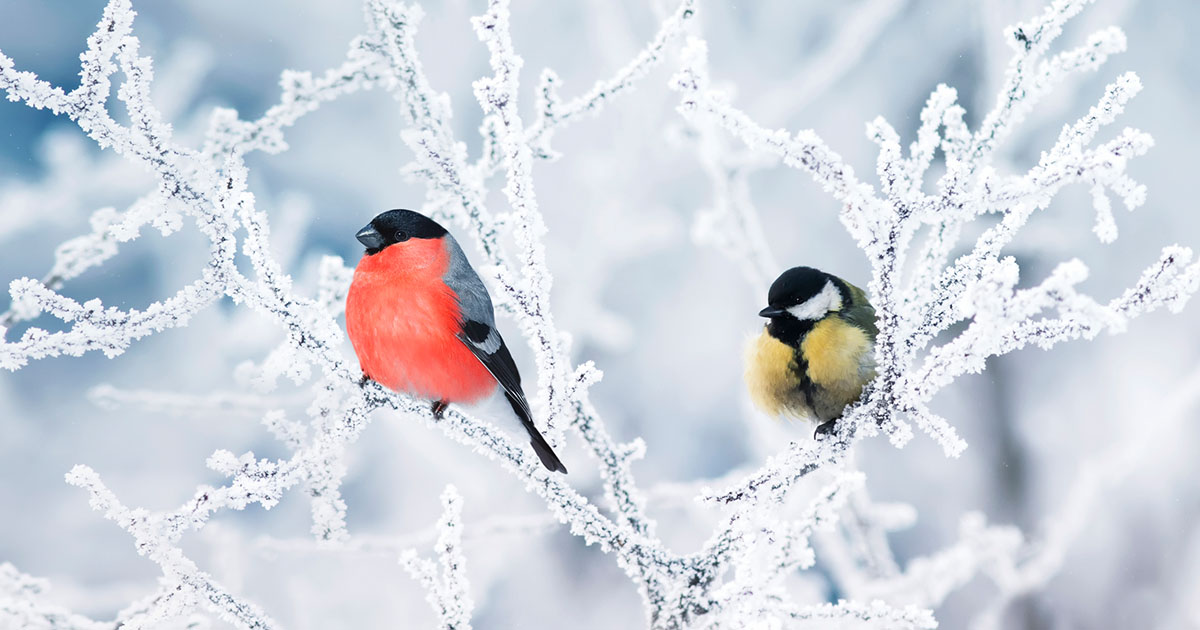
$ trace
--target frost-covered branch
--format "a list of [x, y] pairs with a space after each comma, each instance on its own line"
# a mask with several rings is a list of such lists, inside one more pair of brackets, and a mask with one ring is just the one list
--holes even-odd
[[[1088, 181], [1101, 201], [1105, 187], [1119, 191], [1131, 208], [1142, 200], [1144, 192], [1123, 173], [1128, 158], [1144, 153], [1151, 143], [1145, 133], [1128, 130], [1113, 141], [1088, 149], [1099, 127], [1111, 122], [1140, 86], [1132, 73], [1122, 76], [1088, 115], [1063, 131], [1057, 143], [1030, 172], [1008, 184], [997, 186], [988, 163], [994, 143], [1039, 95], [1031, 86], [1047, 87], [1068, 71], [1095, 67], [1124, 43], [1112, 28], [1092, 38], [1086, 48], [1061, 54], [1030, 71], [1030, 65], [1085, 2], [1058, 2], [1039, 19], [1014, 31], [1029, 42], [1019, 51], [1010, 70], [1009, 92], [976, 133], [967, 132], [952, 89], [938, 87], [923, 112], [921, 129], [907, 159], [903, 156], [896, 132], [881, 118], [868, 125], [868, 135], [881, 146], [878, 169], [884, 197], [880, 198], [810, 130], [794, 134], [763, 129], [710, 88], [703, 42], [693, 40], [674, 84], [682, 96], [680, 110], [686, 117], [716, 122], [751, 148], [779, 155], [786, 164], [807, 171], [843, 204], [842, 222], [864, 248], [873, 267], [870, 296], [878, 314], [880, 332], [875, 345], [880, 376], [865, 403], [847, 414], [872, 413], [898, 444], [908, 439], [904, 414], [941, 443], [947, 453], [958, 454], [965, 446], [950, 425], [924, 407], [933, 394], [960, 374], [981, 369], [983, 360], [1032, 343], [1046, 348], [1062, 340], [1123, 327], [1126, 318], [1165, 304], [1177, 309], [1193, 289], [1200, 267], [1189, 265], [1192, 253], [1185, 248], [1166, 248], [1161, 261], [1147, 270], [1141, 283], [1104, 309], [1070, 289], [1084, 277], [1081, 263], [1064, 266], [1038, 288], [1015, 291], [1018, 276], [1015, 261], [998, 255], [1034, 209], [1045, 207], [1062, 186], [1072, 181]], [[939, 271], [954, 245], [960, 223], [981, 213], [999, 211], [1005, 216], [999, 225], [981, 235], [974, 251]], [[939, 183], [940, 196], [929, 198], [920, 186], [938, 144], [947, 156], [948, 170]], [[907, 247], [917, 230], [929, 225], [931, 240], [909, 274], [916, 284], [902, 278]], [[927, 349], [932, 338], [965, 317], [973, 320], [967, 331], [941, 346]], [[1098, 233], [1105, 239], [1115, 236], [1106, 200], [1099, 203]], [[812, 470], [815, 456], [802, 456], [793, 446], [791, 471]], [[912, 362], [923, 349], [928, 351], [927, 367], [914, 371]], [[1059, 319], [1036, 317], [1044, 308], [1057, 308]]]
[[[711, 245], [740, 266], [755, 295], [765, 295], [772, 280], [782, 270], [767, 243], [758, 213], [750, 199], [748, 173], [767, 164], [762, 155], [745, 149], [737, 149], [727, 134], [710, 120], [702, 120], [693, 117], [689, 121], [698, 156], [713, 186], [713, 207], [698, 212], [693, 229], [693, 238], [699, 244]], [[884, 533], [868, 515], [871, 508], [865, 487], [854, 493], [846, 508], [845, 533], [854, 539], [852, 543], [861, 556], [862, 562], [874, 571], [889, 575], [896, 571], [895, 562]], [[873, 23], [884, 18], [883, 13], [894, 10], [900, 3], [888, 1], [874, 4], [871, 11], [856, 19]], [[862, 47], [860, 42], [840, 41], [829, 45], [834, 48]], [[840, 52], [829, 51], [819, 57], [843, 57], [853, 53], [847, 49]], [[750, 418], [750, 422], [759, 422], [760, 418]], [[860, 30], [852, 27], [847, 32]], [[828, 75], [824, 80], [833, 81]]]
[[836, 83], [854, 70], [854, 64], [862, 59], [895, 22], [895, 18], [910, 4], [907, 0], [867, 0], [838, 7], [846, 17], [830, 29], [830, 38], [790, 75], [779, 81], [789, 89], [768, 94], [759, 110], [763, 119], [772, 120], [785, 116], [794, 116], [819, 97], [829, 92]]
[[981, 573], [989, 573], [1013, 559], [1019, 552], [1023, 537], [1016, 528], [1007, 526], [988, 526], [980, 513], [967, 513], [961, 520], [959, 527], [959, 541], [932, 554], [912, 559], [901, 574], [885, 579], [859, 581], [849, 585], [849, 594], [856, 599], [880, 599], [891, 602], [903, 602], [921, 607], [936, 608], [952, 593], [965, 585]]
[[[665, 58], [670, 44], [683, 34], [685, 24], [695, 13], [695, 0], [683, 0], [669, 17], [663, 21], [653, 39], [626, 65], [609, 78], [597, 81], [587, 92], [564, 103], [559, 92], [561, 81], [556, 73], [548, 68], [543, 70], [539, 78], [537, 109], [539, 116], [525, 131], [524, 141], [534, 150], [537, 157], [554, 157], [555, 153], [549, 145], [553, 132], [580, 118], [599, 113], [608, 101], [631, 89]], [[499, 157], [498, 153], [485, 151], [485, 157]], [[488, 170], [500, 166], [503, 160], [496, 160]]]
[[[997, 144], [1044, 93], [1072, 72], [1097, 69], [1110, 54], [1124, 50], [1124, 36], [1114, 27], [1091, 36], [1086, 45], [1045, 59], [1050, 43], [1062, 32], [1062, 25], [1088, 2], [1061, 0], [1050, 5], [1042, 16], [1009, 32], [1018, 46], [997, 106], [974, 133], [967, 129], [954, 90], [939, 85], [923, 110], [916, 140], [905, 157], [897, 132], [881, 117], [867, 125], [867, 135], [879, 145], [878, 171], [880, 193], [858, 179], [851, 168], [812, 131], [791, 132], [763, 128], [711, 86], [703, 40], [691, 39], [672, 85], [680, 94], [679, 112], [697, 129], [716, 124], [752, 150], [778, 157], [787, 165], [807, 172], [842, 204], [841, 221], [865, 252], [872, 267], [869, 295], [878, 315], [876, 346], [877, 379], [844, 415], [834, 436], [814, 442], [793, 442], [755, 474], [708, 498], [749, 512], [781, 501], [798, 480], [831, 466], [842, 466], [850, 445], [882, 428], [898, 446], [909, 440], [911, 420], [955, 456], [967, 446], [950, 423], [925, 407], [934, 395], [964, 373], [981, 371], [986, 360], [1034, 343], [1045, 349], [1065, 340], [1123, 330], [1129, 318], [1165, 305], [1177, 311], [1200, 284], [1200, 268], [1187, 248], [1169, 246], [1135, 286], [1105, 305], [1074, 290], [1087, 274], [1078, 260], [1065, 263], [1033, 288], [1017, 289], [1019, 269], [1014, 259], [999, 254], [1034, 211], [1045, 208], [1065, 185], [1081, 181], [1091, 188], [1097, 212], [1096, 234], [1106, 243], [1116, 237], [1116, 229], [1106, 191], [1116, 192], [1130, 209], [1143, 203], [1145, 191], [1124, 173], [1128, 159], [1145, 153], [1153, 143], [1145, 133], [1129, 129], [1107, 142], [1091, 147], [1098, 130], [1113, 121], [1141, 86], [1131, 72], [1110, 85], [1098, 105], [1075, 124], [1066, 126], [1055, 144], [1027, 174], [998, 177], [989, 162]], [[909, 594], [901, 599], [933, 606], [973, 573], [949, 549], [940, 557], [948, 569], [967, 571], [963, 579], [938, 570], [939, 563], [915, 564], [909, 571], [927, 573], [917, 582], [940, 585], [922, 599]], [[948, 264], [962, 225], [984, 213], [1000, 213], [1001, 222], [981, 235], [971, 252]], [[923, 192], [924, 179], [939, 147], [948, 165], [934, 196]], [[971, 323], [950, 340], [931, 347], [933, 340], [963, 319]], [[915, 234], [927, 231], [926, 243], [914, 259], [906, 257]], [[743, 251], [762, 249], [732, 230]], [[1008, 543], [1003, 557], [1010, 557], [1016, 545]], [[979, 551], [963, 551], [976, 559]]]
[[[207, 464], [228, 478], [221, 486], [200, 486], [191, 500], [175, 510], [155, 512], [125, 507], [90, 468], [78, 465], [67, 478], [90, 492], [92, 505], [128, 532], [164, 575], [158, 592], [121, 614], [133, 625], [151, 625], [206, 609], [239, 628], [277, 627], [268, 614], [216, 581], [181, 551], [180, 540], [222, 511], [275, 505], [297, 487], [309, 497], [314, 544], [347, 551], [395, 547], [350, 534], [341, 489], [350, 448], [379, 409], [399, 410], [493, 461], [543, 501], [550, 515], [584, 541], [611, 555], [637, 587], [652, 628], [715, 627], [752, 620], [786, 626], [933, 627], [931, 608], [964, 580], [960, 570], [971, 562], [994, 569], [983, 550], [1001, 530], [990, 529], [895, 575], [880, 518], [854, 498], [863, 478], [849, 467], [853, 443], [882, 431], [902, 445], [915, 423], [954, 455], [965, 446], [950, 424], [925, 406], [939, 390], [992, 357], [1032, 344], [1042, 346], [1123, 328], [1129, 318], [1164, 305], [1179, 309], [1200, 280], [1200, 265], [1184, 247], [1167, 248], [1129, 292], [1104, 302], [1077, 292], [1085, 271], [1080, 263], [1066, 262], [1040, 284], [1021, 283], [1015, 261], [1000, 255], [1024, 222], [1069, 183], [1083, 182], [1093, 194], [1100, 238], [1116, 237], [1109, 194], [1135, 207], [1145, 193], [1125, 172], [1127, 161], [1150, 148], [1150, 137], [1134, 129], [1096, 145], [1098, 131], [1113, 121], [1140, 87], [1134, 75], [1122, 75], [1087, 116], [1067, 128], [1035, 167], [1020, 175], [999, 175], [989, 161], [996, 146], [1039, 97], [1067, 74], [1096, 67], [1125, 44], [1118, 30], [1102, 31], [1082, 47], [1047, 58], [1048, 46], [1083, 3], [1058, 1], [1041, 17], [1013, 31], [1017, 48], [1005, 92], [978, 131], [968, 130], [954, 90], [940, 86], [929, 99], [906, 157], [896, 131], [880, 118], [869, 125], [869, 135], [879, 146], [879, 190], [864, 181], [813, 132], [769, 131], [712, 89], [700, 39], [688, 45], [675, 81], [684, 115], [698, 128], [725, 131], [749, 148], [734, 162], [708, 146], [702, 156], [715, 184], [717, 214], [733, 221], [709, 231], [733, 234], [722, 247], [745, 260], [751, 282], [762, 286], [777, 272], [750, 203], [746, 171], [763, 151], [809, 173], [843, 204], [841, 219], [872, 263], [871, 297], [879, 315], [878, 377], [827, 440], [796, 440], [759, 470], [723, 482], [694, 509], [707, 511], [717, 525], [697, 551], [671, 550], [658, 535], [631, 465], [647, 453], [643, 440], [617, 441], [587, 396], [601, 372], [588, 360], [576, 365], [551, 309], [553, 282], [532, 164], [551, 156], [552, 133], [605, 107], [670, 55], [696, 5], [683, 0], [630, 62], [573, 100], [563, 102], [554, 72], [543, 72], [534, 121], [520, 118], [520, 56], [511, 32], [507, 0], [492, 0], [473, 25], [490, 54], [490, 74], [474, 83], [483, 116], [481, 154], [473, 159], [454, 131], [450, 98], [432, 87], [416, 49], [420, 8], [389, 0], [365, 0], [366, 33], [351, 42], [347, 56], [324, 73], [284, 72], [280, 101], [255, 120], [241, 120], [233, 110], [215, 111], [199, 149], [183, 145], [151, 98], [152, 65], [139, 51], [130, 0], [110, 0], [81, 60], [79, 88], [69, 91], [49, 84], [0, 54], [0, 86], [9, 98], [71, 119], [95, 142], [150, 173], [155, 188], [122, 210], [104, 209], [93, 213], [90, 230], [60, 247], [48, 275], [14, 280], [5, 326], [49, 314], [68, 325], [57, 333], [33, 327], [0, 348], [0, 365], [15, 370], [38, 358], [100, 350], [113, 357], [149, 334], [186, 324], [197, 312], [225, 298], [264, 317], [282, 332], [283, 342], [235, 375], [257, 393], [195, 398], [164, 392], [101, 390], [97, 398], [176, 409], [190, 405], [252, 407], [288, 452], [275, 460], [218, 449]], [[286, 150], [284, 131], [323, 104], [370, 88], [392, 95], [406, 125], [401, 138], [415, 157], [404, 173], [427, 184], [426, 212], [450, 218], [479, 250], [498, 305], [518, 323], [536, 361], [535, 416], [555, 444], [576, 437], [595, 462], [603, 483], [603, 501], [593, 501], [560, 475], [549, 476], [526, 450], [492, 425], [452, 407], [436, 420], [425, 403], [366, 381], [346, 356], [338, 321], [351, 271], [339, 258], [323, 259], [313, 295], [297, 289], [287, 265], [272, 255], [269, 209], [250, 191], [246, 154]], [[209, 241], [197, 280], [145, 308], [125, 310], [60, 294], [62, 284], [107, 261], [147, 223], [165, 234], [192, 226]], [[834, 524], [846, 508], [845, 543], [886, 569], [861, 581], [852, 601], [796, 603], [786, 580], [815, 562], [810, 540]], [[437, 546], [443, 566], [407, 555], [403, 563], [426, 586], [444, 627], [469, 628], [470, 605], [463, 571], [461, 501], [449, 488]], [[2, 612], [49, 627], [107, 627], [50, 606], [13, 571], [4, 573]], [[272, 392], [283, 376], [307, 393], [306, 423], [279, 409]], [[999, 219], [967, 253], [950, 262], [965, 224], [988, 213]], [[932, 195], [922, 185], [939, 148], [948, 166]], [[504, 210], [496, 208], [492, 177], [503, 174]], [[114, 105], [125, 109], [128, 125], [109, 114]], [[908, 251], [920, 231], [926, 239], [917, 253]], [[122, 79], [112, 103], [112, 81]]]
[[782, 581], [797, 570], [811, 567], [816, 560], [808, 541], [815, 531], [830, 528], [837, 519], [837, 513], [844, 506], [848, 495], [863, 487], [864, 476], [857, 472], [836, 471], [834, 480], [819, 491], [804, 511], [794, 518], [781, 518], [773, 514], [778, 507], [761, 507], [757, 510], [731, 512], [726, 522], [698, 556], [702, 561], [731, 565], [734, 575], [715, 591], [713, 607], [717, 609], [719, 619], [757, 618], [787, 598]]
[[176, 585], [175, 592], [157, 602], [153, 609], [142, 615], [141, 623], [150, 623], [179, 616], [200, 604], [236, 627], [248, 629], [268, 629], [278, 627], [276, 623], [254, 604], [243, 600], [231, 593], [184, 555], [176, 543], [184, 531], [200, 524], [207, 515], [200, 506], [210, 501], [206, 495], [197, 497], [194, 505], [185, 506], [178, 511], [167, 515], [152, 515], [144, 510], [126, 508], [89, 467], [78, 465], [67, 476], [67, 482], [89, 491], [91, 506], [122, 527], [134, 538], [139, 554], [146, 556], [159, 565], [167, 579]]
[[[333, 546], [307, 538], [295, 538], [283, 539], [264, 537], [254, 543], [255, 548], [265, 554], [290, 553], [329, 553], [342, 554], [348, 552], [390, 557], [394, 557], [408, 549], [435, 543], [440, 532], [438, 526], [434, 525], [414, 532], [395, 536], [354, 535]], [[488, 541], [494, 538], [512, 537], [527, 538], [549, 533], [557, 529], [560, 524], [550, 513], [537, 513], [528, 515], [492, 516], [468, 524], [464, 523], [462, 541]]]
[[748, 176], [756, 169], [766, 165], [766, 160], [756, 159], [754, 154], [735, 150], [727, 136], [710, 123], [691, 125], [692, 142], [688, 144], [700, 160], [712, 186], [712, 206], [699, 211], [693, 223], [692, 238], [698, 244], [711, 246], [739, 265], [743, 274], [757, 294], [764, 294], [780, 268], [769, 248], [759, 216], [752, 202]]
[[0, 565], [0, 625], [12, 628], [27, 628], [31, 630], [104, 630], [112, 628], [113, 624], [95, 621], [74, 613], [67, 609], [45, 601], [45, 594], [49, 587], [48, 581], [20, 573], [14, 566], [6, 562]]
[[822, 628], [835, 627], [840, 628], [885, 629], [919, 629], [930, 630], [939, 626], [930, 612], [911, 605], [898, 608], [890, 606], [878, 599], [867, 603], [842, 600], [836, 603], [829, 603], [784, 610], [789, 618], [797, 623], [793, 627], [804, 628]]
[[438, 524], [439, 533], [437, 543], [438, 563], [419, 557], [415, 550], [408, 550], [401, 554], [400, 562], [407, 572], [428, 591], [427, 599], [439, 618], [440, 626], [446, 630], [471, 630], [470, 619], [474, 605], [469, 595], [465, 561], [462, 551], [462, 498], [453, 486], [447, 486], [442, 495], [444, 513]]
[[[819, 184], [845, 205], [843, 220], [848, 221], [846, 217], [860, 215], [866, 207], [875, 204], [872, 187], [859, 182], [852, 169], [813, 132], [806, 130], [793, 135], [783, 130], [768, 130], [758, 125], [746, 114], [729, 105], [725, 98], [711, 89], [707, 63], [707, 47], [703, 40], [692, 38], [685, 49], [682, 68], [673, 80], [673, 86], [682, 94], [680, 110], [686, 117], [695, 115], [714, 121], [739, 138], [752, 148], [774, 154], [783, 160], [785, 164], [809, 171]], [[860, 234], [851, 229], [857, 238]]]
[[[173, 513], [152, 515], [179, 531], [199, 527], [217, 510], [243, 508], [252, 501], [270, 507], [292, 486], [307, 487], [313, 503], [313, 529], [319, 539], [345, 539], [344, 505], [339, 492], [345, 446], [364, 430], [370, 411], [384, 405], [428, 418], [428, 409], [373, 384], [359, 387], [357, 370], [345, 365], [337, 348], [342, 338], [335, 319], [348, 276], [341, 264], [327, 261], [321, 269], [327, 279], [316, 301], [294, 294], [291, 280], [269, 254], [267, 218], [246, 188], [247, 173], [240, 157], [254, 149], [283, 151], [282, 130], [322, 103], [368, 86], [391, 90], [403, 104], [413, 128], [404, 136], [418, 153], [418, 161], [436, 168], [416, 171], [463, 200], [469, 226], [501, 277], [502, 296], [519, 306], [518, 319], [537, 341], [539, 397], [550, 404], [550, 417], [577, 418], [577, 427], [609, 471], [606, 485], [612, 505], [622, 514], [620, 525], [607, 517], [558, 479], [546, 479], [522, 450], [493, 428], [452, 410], [437, 424], [452, 436], [500, 460], [538, 489], [573, 532], [618, 553], [645, 588], [657, 593], [668, 586], [659, 572], [677, 565], [647, 536], [653, 527], [644, 514], [628, 466], [643, 451], [638, 445], [619, 446], [610, 438], [585, 397], [586, 388], [600, 375], [590, 364], [570, 368], [562, 335], [553, 326], [547, 301], [550, 277], [541, 253], [541, 222], [529, 179], [531, 151], [520, 119], [515, 115], [516, 68], [520, 64], [507, 31], [507, 5], [494, 3], [480, 27], [494, 53], [495, 90], [481, 88], [479, 95], [498, 126], [494, 131], [505, 156], [511, 202], [521, 221], [515, 226], [519, 256], [512, 264], [494, 243], [496, 225], [481, 204], [485, 188], [479, 167], [468, 167], [460, 144], [449, 134], [447, 100], [430, 89], [412, 46], [413, 28], [420, 10], [391, 2], [367, 2], [368, 35], [355, 41], [346, 63], [315, 79], [305, 73], [284, 73], [282, 102], [257, 121], [241, 122], [228, 109], [216, 113], [200, 153], [174, 146], [149, 100], [149, 61], [136, 56], [137, 41], [131, 34], [132, 12], [127, 1], [113, 0], [84, 58], [85, 96], [71, 97], [26, 73], [16, 72], [6, 57], [2, 68], [8, 95], [74, 117], [97, 140], [148, 164], [160, 175], [160, 196], [181, 204], [214, 243], [211, 272], [173, 301], [152, 305], [147, 313], [106, 310], [93, 301], [81, 306], [30, 280], [14, 285], [15, 311], [25, 317], [34, 314], [35, 306], [67, 321], [80, 321], [73, 331], [44, 335], [35, 329], [25, 335], [23, 345], [10, 344], [6, 365], [13, 368], [42, 355], [28, 345], [40, 342], [46, 353], [78, 353], [101, 344], [110, 354], [123, 350], [134, 339], [169, 325], [180, 325], [192, 313], [224, 294], [269, 316], [289, 333], [286, 343], [249, 371], [258, 373], [250, 380], [266, 392], [282, 374], [299, 383], [310, 379], [314, 365], [326, 376], [313, 384], [316, 402], [308, 408], [314, 431], [304, 431], [277, 411], [265, 416], [267, 427], [296, 452], [289, 459], [257, 460], [250, 452], [240, 457], [220, 450], [209, 460], [212, 467], [232, 477], [228, 486], [199, 489], [195, 502]], [[614, 78], [563, 110], [561, 119], [545, 120], [535, 139], [625, 90], [657, 60], [691, 10], [688, 3], [662, 29], [648, 50]], [[118, 68], [110, 61], [114, 53], [127, 78], [120, 91], [135, 125], [122, 127], [107, 117], [108, 76]], [[249, 260], [255, 277], [246, 277], [232, 264], [238, 249], [233, 234], [244, 229], [242, 252]], [[170, 579], [199, 581], [191, 567], [163, 567]]]

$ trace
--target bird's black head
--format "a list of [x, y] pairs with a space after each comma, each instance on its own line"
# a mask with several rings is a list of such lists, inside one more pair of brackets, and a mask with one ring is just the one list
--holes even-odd
[[772, 336], [792, 346], [798, 346], [803, 336], [820, 320], [830, 313], [841, 310], [842, 306], [850, 302], [849, 290], [845, 283], [831, 275], [810, 267], [790, 268], [779, 276], [770, 287], [768, 295], [768, 306], [759, 312], [760, 316], [770, 319], [766, 329]]
[[371, 256], [391, 245], [407, 241], [412, 238], [423, 239], [435, 239], [446, 235], [447, 231], [438, 223], [419, 213], [404, 209], [393, 209], [377, 215], [372, 221], [357, 232], [356, 237], [366, 248], [366, 253]]
[[779, 276], [770, 287], [768, 295], [768, 306], [759, 312], [760, 316], [774, 319], [779, 318], [788, 318], [804, 321], [814, 321], [820, 319], [829, 313], [837, 311], [850, 302], [849, 288], [844, 283], [834, 276], [810, 267], [801, 266], [789, 269]]

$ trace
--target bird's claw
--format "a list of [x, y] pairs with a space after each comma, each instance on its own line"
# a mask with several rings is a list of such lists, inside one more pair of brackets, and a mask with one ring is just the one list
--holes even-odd
[[833, 419], [820, 424], [816, 428], [813, 435], [814, 439], [821, 439], [833, 435], [836, 430], [836, 424], [837, 420]]
[[448, 405], [447, 401], [441, 400], [432, 402], [432, 412], [435, 419], [440, 420], [443, 418], [444, 412]]

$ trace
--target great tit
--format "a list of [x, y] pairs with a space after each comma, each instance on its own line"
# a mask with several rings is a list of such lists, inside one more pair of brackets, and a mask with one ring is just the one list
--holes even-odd
[[440, 418], [449, 403], [475, 404], [500, 390], [528, 435], [535, 452], [548, 470], [567, 473], [564, 465], [534, 425], [516, 364], [496, 326], [490, 294], [453, 237], [440, 224], [417, 212], [399, 209], [379, 214], [355, 236], [367, 249], [356, 267], [346, 300], [346, 329], [365, 376], [392, 390], [431, 400], [434, 415]]
[[799, 266], [789, 269], [779, 276], [769, 288], [768, 305], [758, 313], [769, 320], [760, 334], [749, 342], [746, 354], [745, 378], [753, 402], [769, 415], [794, 417], [818, 422], [817, 434], [830, 431], [846, 406], [858, 400], [865, 385], [875, 377], [874, 343], [877, 332], [875, 311], [862, 290], [837, 277], [810, 267]]

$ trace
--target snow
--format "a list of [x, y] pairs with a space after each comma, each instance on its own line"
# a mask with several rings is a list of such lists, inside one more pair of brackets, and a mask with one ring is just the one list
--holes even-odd
[[[211, 452], [204, 464], [224, 481], [200, 485], [175, 509], [128, 507], [89, 464], [75, 464], [65, 479], [87, 493], [90, 507], [121, 528], [162, 574], [156, 586], [117, 612], [115, 622], [134, 627], [191, 627], [216, 621], [240, 628], [281, 628], [293, 614], [256, 601], [257, 589], [204, 568], [182, 539], [204, 529], [237, 565], [258, 563], [261, 554], [382, 554], [395, 558], [423, 591], [440, 627], [464, 629], [496, 612], [485, 596], [497, 569], [470, 557], [467, 541], [566, 532], [618, 567], [640, 596], [645, 622], [653, 628], [758, 627], [935, 628], [945, 601], [982, 574], [995, 587], [974, 626], [993, 628], [1013, 600], [1047, 586], [1104, 490], [1127, 478], [1158, 436], [1182, 422], [1200, 387], [1190, 387], [1147, 430], [1090, 460], [1046, 531], [1032, 536], [971, 511], [961, 516], [957, 540], [900, 560], [889, 534], [914, 525], [918, 512], [906, 503], [872, 501], [863, 450], [881, 433], [897, 448], [910, 444], [918, 428], [950, 459], [965, 455], [968, 433], [933, 408], [934, 398], [962, 378], [1017, 350], [1127, 331], [1132, 319], [1164, 307], [1178, 313], [1200, 286], [1200, 264], [1186, 246], [1168, 245], [1118, 297], [1104, 300], [1083, 291], [1090, 272], [1083, 260], [1068, 257], [1039, 279], [1005, 248], [1070, 185], [1079, 184], [1093, 199], [1095, 235], [1106, 245], [1119, 236], [1110, 195], [1132, 210], [1146, 203], [1147, 188], [1130, 177], [1129, 166], [1154, 146], [1150, 135], [1132, 128], [1100, 140], [1143, 87], [1134, 72], [1120, 74], [1085, 115], [1064, 129], [1031, 167], [1009, 174], [997, 151], [1051, 92], [1126, 49], [1126, 36], [1114, 26], [1097, 31], [1081, 46], [1053, 54], [1050, 47], [1089, 2], [1061, 0], [1006, 32], [1013, 53], [994, 105], [973, 131], [957, 90], [939, 84], [926, 99], [907, 155], [898, 130], [881, 115], [866, 124], [866, 138], [878, 147], [875, 187], [813, 129], [770, 128], [736, 105], [731, 86], [714, 81], [703, 8], [687, 0], [662, 13], [649, 42], [575, 98], [563, 98], [560, 74], [545, 68], [532, 91], [521, 87], [523, 62], [508, 1], [492, 0], [472, 22], [490, 73], [471, 84], [481, 115], [478, 137], [463, 138], [450, 101], [417, 44], [423, 9], [387, 0], [365, 0], [365, 25], [341, 61], [324, 72], [282, 71], [278, 101], [253, 120], [230, 108], [211, 108], [203, 132], [178, 131], [171, 121], [182, 106], [155, 107], [153, 60], [142, 54], [130, 0], [110, 0], [80, 59], [78, 89], [56, 87], [0, 53], [0, 85], [9, 100], [71, 119], [95, 143], [153, 182], [126, 206], [101, 206], [82, 235], [63, 241], [44, 277], [12, 279], [4, 331], [42, 317], [58, 319], [61, 330], [30, 326], [0, 347], [0, 365], [15, 372], [47, 358], [99, 352], [111, 360], [169, 329], [185, 328], [221, 305], [265, 323], [277, 334], [231, 371], [232, 384], [204, 395], [142, 387], [98, 386], [87, 394], [99, 406], [184, 416], [256, 418], [273, 439], [264, 458], [240, 443]], [[557, 286], [541, 166], [577, 158], [550, 145], [559, 132], [616, 107], [632, 90], [668, 81], [678, 100], [678, 128], [666, 134], [698, 164], [710, 192], [694, 220], [693, 241], [728, 258], [757, 297], [789, 257], [770, 250], [772, 226], [755, 206], [753, 174], [776, 162], [809, 175], [839, 205], [838, 217], [870, 268], [869, 295], [879, 315], [878, 377], [827, 438], [809, 439], [803, 430], [773, 444], [764, 463], [685, 483], [656, 483], [636, 474], [655, 452], [641, 436], [622, 441], [591, 392], [608, 384], [594, 363], [555, 318]], [[256, 169], [287, 149], [292, 128], [326, 105], [371, 89], [392, 96], [413, 161], [400, 171], [425, 190], [424, 212], [445, 220], [472, 245], [499, 308], [517, 325], [534, 367], [526, 379], [538, 426], [570, 456], [572, 476], [548, 475], [523, 445], [491, 425], [452, 407], [436, 420], [425, 403], [361, 381], [339, 323], [351, 267], [336, 255], [297, 262], [307, 211], [292, 205], [293, 223], [267, 209], [285, 203], [257, 193]], [[434, 528], [382, 537], [359, 531], [349, 481], [364, 434], [389, 410], [417, 419], [453, 442], [469, 473], [511, 480], [533, 497], [523, 514], [464, 519], [465, 495], [446, 483]], [[115, 260], [150, 224], [163, 237], [188, 232], [204, 240], [205, 257], [167, 297], [140, 308], [69, 296], [87, 291], [86, 274]], [[0, 623], [21, 627], [91, 628], [112, 626], [51, 602], [47, 582], [0, 564]], [[866, 53], [858, 39], [878, 36], [905, 2], [873, 1], [821, 53], [797, 107], [832, 85]], [[271, 537], [247, 543], [216, 518], [249, 508], [280, 509], [296, 494], [307, 501], [309, 538]], [[686, 515], [695, 545], [680, 545], [665, 505]], [[795, 586], [797, 574], [819, 579], [829, 575], [825, 600]], [[104, 158], [69, 158], [63, 169], [94, 172]], [[522, 110], [526, 91], [537, 101]]]

